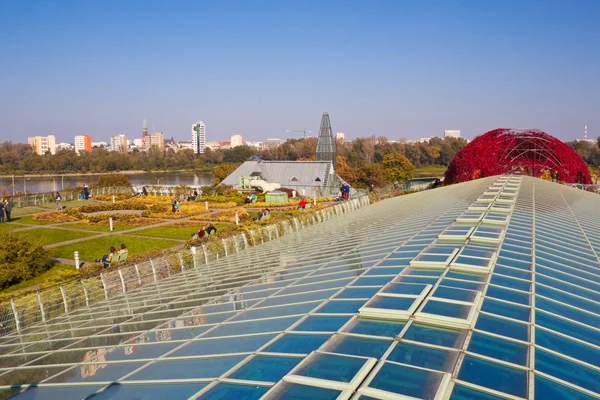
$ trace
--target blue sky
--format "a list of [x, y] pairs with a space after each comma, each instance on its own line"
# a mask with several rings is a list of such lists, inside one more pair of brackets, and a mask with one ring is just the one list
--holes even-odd
[[438, 136], [446, 129], [460, 129], [468, 139], [497, 127], [539, 128], [566, 141], [583, 135], [583, 126], [588, 123], [590, 137], [600, 136], [600, 0], [514, 0], [366, 1], [286, 0], [140, 1], [135, 0], [53, 1], [0, 1], [0, 140], [24, 141], [32, 134], [56, 134], [58, 141], [73, 141], [73, 135], [90, 132], [94, 141], [108, 140], [111, 135], [124, 133], [130, 138], [139, 137], [143, 119], [170, 138], [189, 139], [191, 124], [200, 118], [206, 122], [208, 140], [225, 139], [238, 132], [247, 140], [260, 140], [269, 137], [291, 137], [284, 129], [309, 129], [317, 133], [322, 111], [329, 111], [333, 129], [351, 138], [375, 134], [393, 139]]

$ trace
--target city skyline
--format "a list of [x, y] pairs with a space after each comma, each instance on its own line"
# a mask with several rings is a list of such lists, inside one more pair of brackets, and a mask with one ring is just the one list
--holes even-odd
[[[68, 1], [58, 4], [39, 2], [4, 3], [0, 15], [0, 35], [11, 38], [2, 49], [3, 73], [0, 77], [0, 140], [26, 141], [28, 137], [54, 135], [59, 143], [86, 132], [103, 140], [119, 134], [137, 138], [140, 119], [149, 118], [151, 129], [184, 141], [189, 135], [190, 124], [202, 118], [215, 141], [238, 133], [248, 140], [298, 137], [284, 130], [318, 129], [318, 115], [325, 111], [334, 116], [334, 131], [345, 132], [347, 140], [371, 135], [412, 139], [443, 134], [444, 130], [461, 129], [462, 136], [469, 139], [495, 128], [538, 128], [566, 141], [582, 137], [584, 124], [589, 126], [588, 137], [600, 137], [600, 114], [596, 109], [600, 101], [600, 85], [595, 72], [600, 61], [599, 34], [594, 17], [600, 10], [600, 2], [585, 0], [572, 3], [558, 1], [489, 3], [468, 0], [457, 2], [342, 1], [285, 3], [266, 0], [254, 3], [233, 0], [213, 3], [181, 1], [176, 6], [158, 1], [84, 3]], [[202, 27], [183, 23], [195, 15], [203, 17]], [[146, 29], [151, 26], [162, 26], [159, 30]]]

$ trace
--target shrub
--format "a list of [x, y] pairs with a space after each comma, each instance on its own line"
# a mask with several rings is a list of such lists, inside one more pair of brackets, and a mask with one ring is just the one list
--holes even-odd
[[126, 200], [132, 198], [131, 194], [125, 193], [117, 193], [113, 194], [97, 195], [93, 198], [96, 200], [103, 201], [110, 201], [112, 202], [114, 195], [115, 200], [118, 201]]
[[105, 211], [126, 210], [147, 210], [148, 206], [140, 202], [128, 201], [129, 202], [109, 203], [103, 204], [85, 205], [74, 209], [83, 213], [89, 213]]
[[51, 267], [52, 263], [49, 252], [42, 247], [33, 245], [18, 236], [8, 232], [3, 234], [3, 244], [0, 248], [0, 290], [20, 282], [40, 275]]
[[230, 210], [222, 211], [218, 213], [209, 215], [203, 215], [193, 216], [190, 218], [191, 220], [204, 221], [230, 222], [235, 222], [235, 214], [237, 213], [240, 221], [246, 219], [250, 216], [245, 209], [241, 208], [241, 209]]
[[121, 174], [112, 174], [108, 175], [100, 176], [96, 185], [96, 186], [101, 187], [111, 187], [115, 186], [120, 187], [132, 187], [130, 180], [125, 175]]
[[57, 223], [78, 221], [78, 217], [66, 212], [57, 211], [53, 212], [47, 212], [33, 215], [32, 219], [39, 221], [53, 222]]

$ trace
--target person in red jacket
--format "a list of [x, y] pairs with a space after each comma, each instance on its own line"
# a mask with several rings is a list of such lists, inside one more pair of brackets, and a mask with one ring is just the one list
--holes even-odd
[[306, 206], [307, 202], [306, 203], [305, 199], [301, 199], [299, 204], [298, 206], [298, 210], [304, 210]]

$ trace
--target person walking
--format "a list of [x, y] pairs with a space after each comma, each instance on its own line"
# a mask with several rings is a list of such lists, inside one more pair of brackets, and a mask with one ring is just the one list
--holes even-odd
[[4, 223], [4, 218], [5, 220], [4, 213], [4, 204], [1, 200], [0, 202], [0, 223]]
[[174, 195], [173, 197], [172, 195], [171, 201], [171, 205], [173, 214], [175, 211], [176, 213], [176, 206], [177, 202]]
[[4, 210], [6, 214], [6, 222], [11, 222], [11, 214], [13, 207], [13, 202], [7, 199], [4, 205]]
[[56, 202], [56, 206], [57, 210], [62, 210], [61, 200], [62, 200], [60, 193], [56, 192], [55, 198]]

